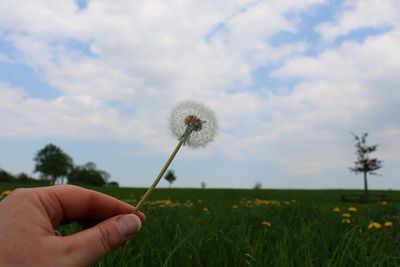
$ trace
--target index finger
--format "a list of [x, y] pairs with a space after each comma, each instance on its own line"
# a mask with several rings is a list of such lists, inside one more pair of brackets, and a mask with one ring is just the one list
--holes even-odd
[[[84, 219], [91, 219], [100, 221], [116, 215], [123, 214], [133, 213], [138, 210], [129, 204], [112, 197], [92, 190], [70, 185], [63, 185], [59, 186], [55, 186], [39, 188], [37, 192], [40, 199], [54, 227], [64, 221], [74, 221]], [[143, 220], [143, 216], [138, 216], [142, 218]]]

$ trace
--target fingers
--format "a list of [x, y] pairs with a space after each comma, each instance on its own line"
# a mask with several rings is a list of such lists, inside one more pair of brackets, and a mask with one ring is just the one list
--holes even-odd
[[113, 216], [120, 214], [126, 214], [135, 212], [135, 208], [129, 204], [104, 194], [94, 191], [71, 185], [65, 185], [61, 186], [57, 186], [38, 188], [37, 193], [48, 214], [48, 215], [54, 226], [63, 221], [88, 220], [92, 220], [93, 224]]
[[[77, 221], [81, 227], [85, 228], [84, 229], [92, 227], [96, 225], [102, 221], [102, 220], [90, 218], [85, 218], [77, 220]], [[140, 218], [140, 219], [143, 225], [145, 223], [146, 219], [145, 214], [141, 213], [143, 212], [137, 211], [132, 213], [135, 214]], [[135, 210], [135, 206], [134, 209]]]
[[72, 262], [71, 266], [85, 266], [93, 264], [112, 250], [126, 243], [129, 238], [130, 238], [140, 230], [142, 225], [142, 220], [136, 214], [126, 214], [113, 217], [93, 227], [70, 236], [63, 237], [63, 246], [69, 258]]

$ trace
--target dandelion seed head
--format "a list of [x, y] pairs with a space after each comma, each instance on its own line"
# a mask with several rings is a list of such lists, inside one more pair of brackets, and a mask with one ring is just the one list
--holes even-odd
[[192, 128], [189, 137], [185, 140], [185, 144], [191, 147], [200, 147], [204, 146], [215, 138], [217, 131], [218, 126], [216, 117], [213, 111], [206, 106], [200, 103], [193, 101], [185, 101], [178, 104], [172, 111], [170, 115], [169, 122], [169, 126], [174, 136], [175, 136], [179, 139], [183, 137], [188, 127]]

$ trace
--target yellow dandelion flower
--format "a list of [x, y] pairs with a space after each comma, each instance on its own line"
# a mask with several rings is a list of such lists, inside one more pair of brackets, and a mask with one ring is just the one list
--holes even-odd
[[393, 227], [393, 223], [390, 221], [386, 221], [385, 223], [384, 221], [384, 226], [388, 228], [392, 228]]
[[204, 207], [206, 208], [203, 208], [203, 211], [207, 213], [208, 212], [209, 212], [208, 208]]
[[351, 214], [349, 213], [343, 213], [342, 216], [344, 218], [350, 218], [351, 216]]
[[348, 210], [350, 212], [356, 212], [359, 210], [355, 207], [349, 207]]
[[262, 223], [261, 224], [266, 227], [271, 228], [272, 226], [272, 224], [268, 221], [262, 221]]
[[232, 205], [232, 208], [237, 209], [238, 207], [238, 205], [234, 204], [236, 205]]
[[352, 221], [348, 218], [343, 218], [342, 221], [342, 223], [350, 224], [351, 222]]
[[193, 203], [185, 203], [185, 206], [188, 208], [192, 208], [193, 207]]
[[5, 197], [11, 194], [12, 191], [10, 190], [5, 190], [7, 191], [3, 191], [0, 196], [1, 197]]
[[370, 222], [368, 226], [368, 229], [378, 229], [382, 227], [382, 225], [380, 223], [376, 222]]
[[332, 211], [336, 213], [339, 213], [340, 212], [340, 208], [339, 207], [335, 207]]
[[381, 204], [384, 205], [388, 205], [388, 202], [386, 201], [382, 201]]

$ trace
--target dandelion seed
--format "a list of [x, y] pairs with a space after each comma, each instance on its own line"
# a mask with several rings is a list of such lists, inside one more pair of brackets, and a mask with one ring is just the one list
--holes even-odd
[[207, 107], [200, 103], [192, 101], [185, 101], [177, 105], [172, 111], [169, 120], [169, 126], [173, 134], [177, 137], [179, 142], [157, 177], [136, 206], [139, 211], [147, 199], [154, 190], [183, 144], [192, 147], [200, 147], [204, 146], [215, 138], [218, 126], [214, 112]]
[[218, 126], [216, 116], [212, 110], [200, 103], [192, 101], [184, 101], [177, 105], [171, 112], [169, 120], [169, 126], [172, 132], [179, 140], [183, 139], [183, 143], [191, 147], [199, 147], [204, 146], [215, 138]]

